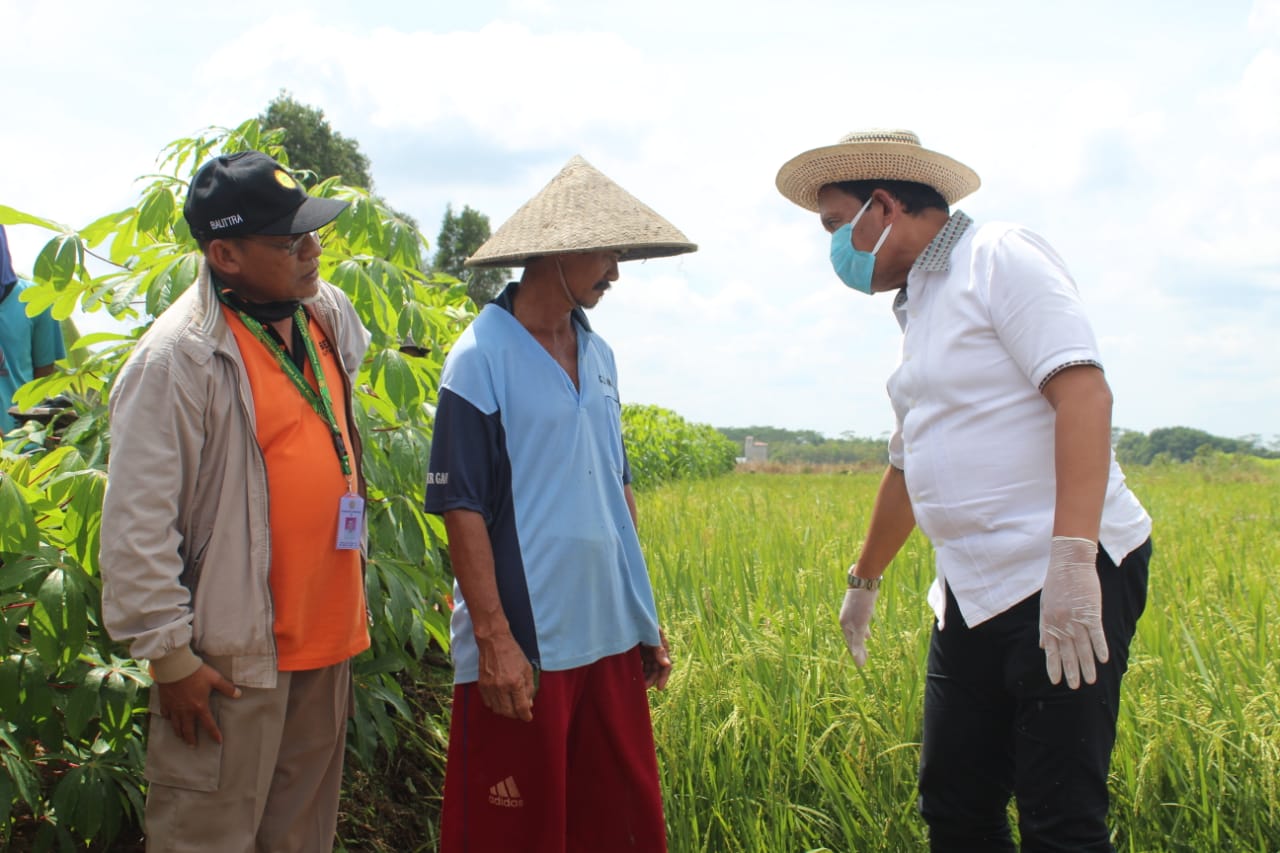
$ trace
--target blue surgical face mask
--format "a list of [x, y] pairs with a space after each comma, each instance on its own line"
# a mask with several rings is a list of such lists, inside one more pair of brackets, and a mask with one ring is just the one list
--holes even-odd
[[876, 254], [887, 238], [892, 228], [892, 224], [886, 227], [871, 252], [863, 252], [854, 248], [852, 242], [852, 231], [872, 202], [869, 198], [852, 220], [839, 228], [833, 233], [830, 254], [831, 262], [834, 270], [843, 283], [855, 290], [868, 294], [872, 294], [872, 279]]

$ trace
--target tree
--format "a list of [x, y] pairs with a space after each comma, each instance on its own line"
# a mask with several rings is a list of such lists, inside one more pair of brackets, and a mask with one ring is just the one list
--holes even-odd
[[1148, 435], [1128, 430], [1118, 430], [1112, 436], [1118, 461], [1123, 465], [1147, 465], [1158, 458], [1178, 462], [1187, 462], [1193, 460], [1203, 451], [1266, 458], [1274, 458], [1277, 454], [1263, 445], [1258, 436], [1247, 436], [1235, 439], [1216, 436], [1202, 430], [1179, 426], [1153, 429]]
[[1142, 465], [1149, 464], [1156, 454], [1152, 448], [1150, 440], [1143, 432], [1127, 430], [1113, 430], [1113, 444], [1117, 460], [1121, 465]]
[[464, 266], [465, 260], [477, 250], [491, 235], [490, 224], [488, 216], [465, 205], [460, 213], [454, 215], [451, 203], [446, 209], [436, 244], [436, 250], [432, 265], [433, 270], [467, 282], [467, 292], [476, 304], [483, 305], [499, 293], [509, 277], [509, 269], [469, 269]]
[[[342, 184], [372, 191], [374, 184], [369, 158], [362, 153], [356, 140], [347, 138], [333, 130], [321, 109], [300, 103], [286, 90], [282, 90], [257, 120], [263, 130], [279, 131], [284, 136], [278, 143], [287, 156], [283, 160], [290, 168], [311, 171], [319, 181], [337, 177]], [[415, 231], [419, 230], [419, 224], [414, 217], [393, 207], [381, 195], [373, 194], [373, 198], [392, 215]], [[428, 267], [423, 242], [424, 254], [418, 259], [418, 269], [425, 271]]]
[[372, 190], [374, 185], [369, 158], [362, 153], [356, 140], [347, 138], [332, 130], [321, 109], [298, 103], [287, 90], [282, 90], [257, 120], [263, 128], [284, 130], [284, 136], [281, 143], [287, 152], [290, 168], [310, 170], [320, 179], [338, 177], [346, 185]]
[[[828, 440], [822, 433], [812, 430], [791, 430], [769, 426], [758, 426], [746, 427], [719, 427], [719, 431], [731, 440], [740, 444], [745, 437], [750, 436], [757, 440], [769, 443], [772, 451], [774, 445], [792, 444], [807, 445], [818, 445]], [[852, 438], [847, 433], [843, 438]]]

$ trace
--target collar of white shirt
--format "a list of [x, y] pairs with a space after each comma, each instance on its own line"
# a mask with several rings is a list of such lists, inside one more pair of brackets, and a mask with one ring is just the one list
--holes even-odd
[[950, 270], [950, 253], [974, 220], [962, 211], [956, 210], [934, 238], [917, 258], [913, 264], [913, 268], [926, 272], [945, 271]]
[[[974, 220], [962, 211], [956, 210], [934, 238], [917, 258], [913, 264], [913, 268], [925, 272], [944, 272], [950, 270], [950, 255], [955, 246]], [[907, 288], [903, 287], [899, 290], [892, 307], [899, 320], [900, 326], [905, 327], [905, 318], [903, 314], [908, 299]]]

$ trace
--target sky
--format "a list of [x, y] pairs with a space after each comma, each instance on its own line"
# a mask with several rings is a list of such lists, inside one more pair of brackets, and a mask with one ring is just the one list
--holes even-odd
[[[0, 0], [0, 116], [0, 203], [77, 227], [132, 203], [164, 144], [211, 126], [231, 126], [260, 113], [280, 89], [317, 108], [370, 158], [377, 191], [435, 238], [446, 204], [476, 207], [498, 226], [578, 153], [685, 232], [700, 248], [694, 255], [622, 264], [620, 280], [590, 318], [616, 352], [623, 399], [671, 408], [690, 421], [724, 427], [762, 425], [864, 436], [887, 435], [893, 422], [884, 385], [901, 349], [889, 295], [865, 296], [843, 287], [829, 267], [829, 239], [814, 215], [786, 201], [773, 185], [778, 168], [792, 156], [863, 128], [904, 128], [978, 172], [983, 187], [957, 206], [979, 221], [1014, 221], [1043, 235], [1067, 261], [1094, 326], [1115, 400], [1113, 425], [1139, 431], [1183, 425], [1226, 436], [1280, 436], [1280, 0], [1027, 2], [1023, 0], [670, 1], [618, 4], [596, 0], [437, 0], [188, 4]], [[31, 226], [8, 227], [16, 268], [26, 274], [49, 234]]]

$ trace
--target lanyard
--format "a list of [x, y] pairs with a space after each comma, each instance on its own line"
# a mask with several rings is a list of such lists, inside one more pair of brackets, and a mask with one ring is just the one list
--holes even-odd
[[242, 311], [236, 310], [239, 317], [254, 336], [261, 341], [315, 412], [324, 420], [329, 429], [344, 475], [349, 478], [352, 472], [349, 457], [326, 384], [323, 369], [310, 334], [307, 313], [300, 305], [292, 317], [300, 333], [319, 388], [318, 394], [306, 380], [304, 374], [288, 356], [283, 347], [268, 334], [260, 322]]

